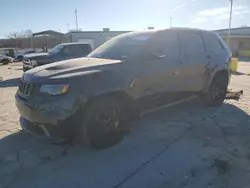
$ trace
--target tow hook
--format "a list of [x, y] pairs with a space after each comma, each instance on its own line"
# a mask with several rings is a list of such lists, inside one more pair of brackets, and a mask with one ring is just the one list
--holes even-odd
[[39, 125], [40, 127], [44, 132], [47, 137], [51, 137], [50, 133], [49, 132], [44, 125], [40, 124], [42, 125]]

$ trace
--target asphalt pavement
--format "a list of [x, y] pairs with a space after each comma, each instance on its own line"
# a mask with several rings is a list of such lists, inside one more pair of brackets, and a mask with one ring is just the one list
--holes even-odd
[[14, 97], [22, 72], [22, 65], [18, 63], [0, 66], [0, 188], [65, 188], [77, 188], [81, 187], [92, 188], [137, 188], [141, 187], [146, 188], [202, 188], [208, 187], [210, 188], [249, 187], [250, 183], [250, 78], [250, 62], [241, 62], [237, 73], [233, 74], [229, 88], [235, 90], [240, 89], [244, 90], [244, 94], [239, 101], [226, 101], [220, 108], [204, 108], [199, 103], [191, 102], [168, 108], [143, 117], [133, 124], [131, 130], [118, 145], [104, 150], [92, 150], [78, 146], [68, 146], [54, 145], [46, 140], [37, 139], [21, 130], [19, 123], [19, 116], [14, 103]]

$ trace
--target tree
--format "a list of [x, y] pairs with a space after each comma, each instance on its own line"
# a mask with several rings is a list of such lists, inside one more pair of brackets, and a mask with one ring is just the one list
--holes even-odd
[[28, 29], [29, 30], [22, 31], [22, 33], [23, 37], [28, 39], [29, 41], [29, 48], [33, 47], [33, 41], [32, 36], [33, 32], [32, 31]]
[[33, 34], [31, 30], [24, 30], [26, 31], [17, 32], [13, 32], [9, 33], [8, 38], [15, 44], [16, 48], [22, 48], [22, 46], [25, 39], [26, 41], [29, 40], [29, 47], [32, 47], [32, 34]]
[[22, 31], [23, 36], [27, 38], [32, 38], [32, 36], [33, 32], [29, 29], [28, 30]]
[[16, 48], [21, 48], [22, 47], [22, 43], [24, 39], [24, 37], [22, 33], [20, 32], [13, 32], [9, 33], [8, 37], [16, 46]]

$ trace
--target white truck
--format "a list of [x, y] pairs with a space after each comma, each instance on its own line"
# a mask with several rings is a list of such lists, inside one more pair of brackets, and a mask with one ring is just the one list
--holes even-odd
[[0, 63], [4, 64], [5, 65], [10, 63], [11, 61], [12, 63], [13, 58], [9, 57], [10, 56], [2, 55], [0, 53]]

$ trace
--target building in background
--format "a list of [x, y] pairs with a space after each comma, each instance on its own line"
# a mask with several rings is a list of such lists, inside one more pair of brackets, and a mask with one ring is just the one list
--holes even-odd
[[[231, 51], [232, 51], [233, 56], [246, 57], [250, 57], [250, 27], [240, 27], [238, 28], [232, 28], [230, 33], [230, 42], [229, 46]], [[227, 44], [228, 31], [229, 33], [228, 29], [223, 29], [219, 30], [215, 30], [222, 38]]]
[[63, 33], [57, 32], [58, 31], [49, 30], [45, 30], [47, 31], [43, 31], [35, 33], [32, 34], [33, 38], [32, 39], [33, 47], [36, 48], [41, 48], [45, 45], [50, 49], [57, 45], [57, 44], [70, 42], [69, 38]]
[[[32, 48], [38, 49], [43, 47], [45, 45], [50, 49], [58, 44], [68, 42], [81, 42], [90, 44], [94, 50], [96, 48], [110, 39], [121, 34], [126, 33], [132, 31], [112, 31], [108, 28], [105, 28], [101, 31], [71, 31], [66, 34], [51, 30], [43, 31], [37, 33], [33, 33], [32, 44]], [[246, 57], [250, 57], [250, 27], [240, 27], [238, 28], [231, 28], [230, 50], [232, 51], [233, 56]], [[0, 39], [0, 48], [15, 48], [16, 45], [9, 39]], [[31, 43], [29, 38], [22, 40], [19, 46], [20, 49], [23, 49], [31, 48]], [[220, 35], [225, 42], [227, 42], [228, 33], [228, 29], [223, 29], [219, 30], [213, 30]], [[149, 30], [155, 27], [148, 27]]]
[[94, 50], [96, 48], [110, 39], [121, 34], [126, 33], [131, 31], [110, 31], [110, 29], [108, 28], [103, 28], [103, 31], [71, 31], [65, 34], [69, 39], [72, 42], [81, 42], [90, 44]]

